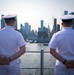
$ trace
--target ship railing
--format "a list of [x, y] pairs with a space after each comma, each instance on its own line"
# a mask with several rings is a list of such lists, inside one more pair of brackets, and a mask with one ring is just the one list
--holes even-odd
[[[40, 53], [40, 68], [28, 68], [30, 67], [26, 68], [20, 68], [23, 69], [40, 69], [40, 75], [44, 75], [44, 69], [50, 69], [54, 70], [54, 68], [44, 68], [44, 53], [49, 53], [49, 51], [39, 50], [41, 51], [26, 51], [26, 53]], [[28, 74], [31, 75], [38, 75], [36, 74]], [[53, 75], [53, 73], [51, 74]], [[24, 75], [26, 75], [25, 73]]]

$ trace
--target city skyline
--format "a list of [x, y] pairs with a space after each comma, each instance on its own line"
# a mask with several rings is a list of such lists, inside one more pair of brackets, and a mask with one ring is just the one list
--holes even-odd
[[74, 1], [72, 0], [51, 0], [53, 1], [47, 0], [18, 0], [20, 1], [16, 0], [5, 0], [7, 1], [3, 0], [0, 0], [0, 4], [1, 2], [0, 7], [1, 11], [0, 9], [0, 15], [5, 14], [3, 15], [12, 14], [16, 14], [17, 15], [18, 23], [18, 27], [19, 29], [21, 22], [24, 26], [25, 22], [27, 22], [31, 25], [32, 29], [37, 30], [38, 30], [38, 27], [40, 27], [40, 20], [44, 20], [44, 26], [46, 26], [47, 27], [49, 23], [50, 27], [52, 27], [53, 23], [53, 18], [57, 18], [57, 23], [60, 23], [60, 18], [63, 14], [66, 9], [70, 14], [70, 12], [74, 12], [73, 6], [74, 6], [73, 2], [74, 4]]

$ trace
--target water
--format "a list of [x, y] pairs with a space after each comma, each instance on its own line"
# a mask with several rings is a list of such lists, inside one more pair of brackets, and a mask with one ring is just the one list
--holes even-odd
[[[21, 57], [21, 68], [40, 68], [40, 53], [26, 53], [22, 56]], [[49, 69], [44, 69], [44, 75], [53, 75], [53, 71], [54, 67], [55, 59], [50, 53], [44, 53], [44, 68], [51, 68]], [[49, 51], [49, 50], [48, 46], [44, 46], [43, 44], [31, 43], [27, 43], [26, 46], [27, 47], [26, 50], [29, 51], [39, 51], [44, 50], [45, 51]], [[20, 75], [40, 75], [40, 69], [21, 69], [22, 74]]]

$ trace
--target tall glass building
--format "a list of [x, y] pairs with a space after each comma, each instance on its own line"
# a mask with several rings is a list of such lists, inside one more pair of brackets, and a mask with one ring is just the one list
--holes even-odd
[[[74, 19], [73, 22], [72, 28], [74, 29]], [[70, 12], [72, 13], [68, 13], [74, 15], [74, 12]]]
[[68, 11], [66, 9], [64, 12], [64, 15], [67, 15], [68, 13]]
[[5, 25], [3, 17], [5, 15], [1, 15], [1, 29], [5, 27]]

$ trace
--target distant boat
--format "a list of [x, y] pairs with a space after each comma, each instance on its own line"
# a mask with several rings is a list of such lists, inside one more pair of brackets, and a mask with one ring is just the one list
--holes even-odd
[[48, 43], [43, 43], [44, 46], [48, 46]]
[[35, 42], [31, 40], [30, 43], [34, 43]]
[[26, 39], [26, 42], [30, 42], [30, 40]]

